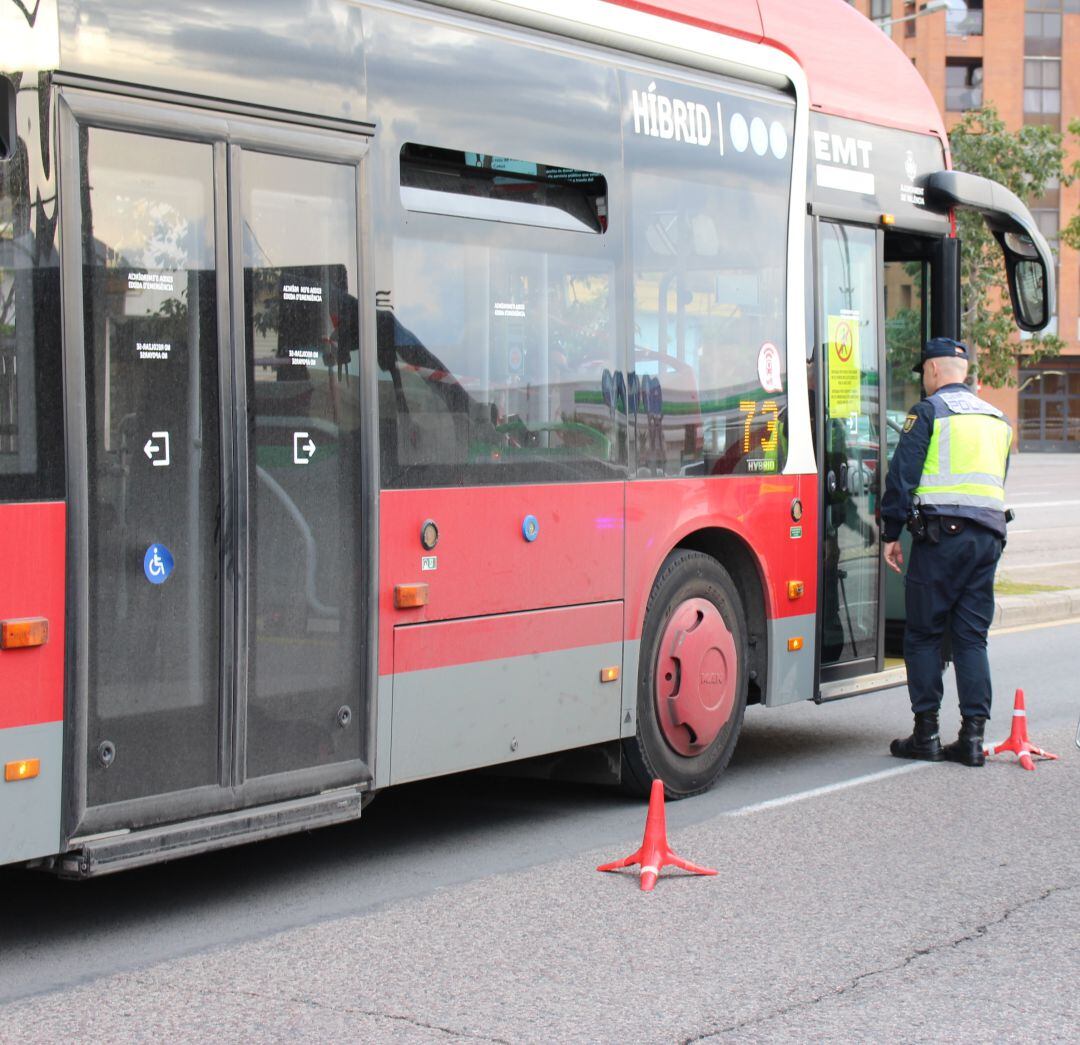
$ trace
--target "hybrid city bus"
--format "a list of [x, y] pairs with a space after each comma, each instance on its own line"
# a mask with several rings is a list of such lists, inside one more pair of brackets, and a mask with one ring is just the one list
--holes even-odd
[[673, 797], [709, 788], [732, 756], [747, 705], [829, 700], [896, 684], [904, 599], [883, 570], [876, 508], [900, 419], [919, 393], [910, 368], [925, 336], [960, 336], [958, 207], [982, 212], [1001, 244], [1018, 325], [1036, 331], [1053, 315], [1053, 257], [1024, 203], [998, 185], [951, 169], [943, 121], [913, 66], [882, 32], [841, 0], [625, 0], [311, 0], [199, 6], [144, 0], [0, 0], [0, 762], [0, 859], [83, 877], [359, 817], [370, 796], [394, 784], [491, 765], [645, 789], [658, 776]]

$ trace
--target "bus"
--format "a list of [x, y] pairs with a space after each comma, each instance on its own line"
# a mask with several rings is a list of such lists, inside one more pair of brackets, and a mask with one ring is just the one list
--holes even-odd
[[0, 534], [0, 859], [80, 878], [357, 818], [372, 795], [392, 785], [486, 766], [646, 789], [658, 777], [673, 798], [711, 787], [732, 756], [747, 705], [830, 700], [897, 684], [903, 601], [882, 567], [877, 507], [898, 420], [920, 393], [909, 368], [925, 336], [961, 336], [957, 208], [980, 211], [1001, 244], [1017, 325], [1036, 331], [1054, 314], [1053, 256], [1024, 204], [1000, 185], [951, 169], [943, 121], [909, 60], [844, 0], [290, 0], [209, 8], [150, 0], [4, 0], [0, 4]]

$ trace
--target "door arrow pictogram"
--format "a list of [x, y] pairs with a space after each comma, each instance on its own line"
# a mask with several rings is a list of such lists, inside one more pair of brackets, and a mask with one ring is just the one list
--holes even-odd
[[316, 446], [312, 440], [308, 432], [294, 432], [293, 438], [294, 444], [294, 463], [306, 465], [312, 458], [316, 450]]
[[[146, 455], [151, 461], [154, 467], [167, 467], [171, 464], [170, 449], [170, 437], [168, 431], [153, 431], [143, 448]], [[154, 442], [155, 439], [161, 439], [161, 446]], [[159, 457], [157, 455], [163, 452], [163, 456]]]

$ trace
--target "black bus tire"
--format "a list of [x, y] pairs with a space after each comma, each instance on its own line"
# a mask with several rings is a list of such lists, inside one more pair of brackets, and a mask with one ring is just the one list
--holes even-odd
[[[666, 557], [649, 596], [640, 646], [637, 694], [637, 729], [634, 737], [623, 740], [622, 787], [634, 795], [648, 795], [653, 778], [663, 779], [667, 798], [682, 798], [710, 789], [730, 761], [740, 733], [747, 697], [747, 655], [745, 619], [742, 601], [729, 574], [714, 558], [698, 551], [679, 549]], [[691, 714], [673, 715], [667, 712], [674, 690], [674, 700], [686, 700]], [[724, 695], [712, 712], [701, 711], [714, 700], [705, 680]], [[716, 735], [705, 744], [692, 726], [703, 725], [708, 733], [719, 725]], [[688, 657], [671, 656], [674, 650], [690, 652]], [[673, 717], [693, 720], [689, 725], [673, 721]], [[687, 637], [704, 627], [693, 642]], [[683, 671], [689, 674], [684, 686]]]

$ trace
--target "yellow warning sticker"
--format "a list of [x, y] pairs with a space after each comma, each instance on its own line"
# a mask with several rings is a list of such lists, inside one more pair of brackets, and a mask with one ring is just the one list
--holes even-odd
[[828, 316], [828, 407], [831, 418], [846, 418], [860, 413], [860, 377], [859, 316], [855, 313]]

